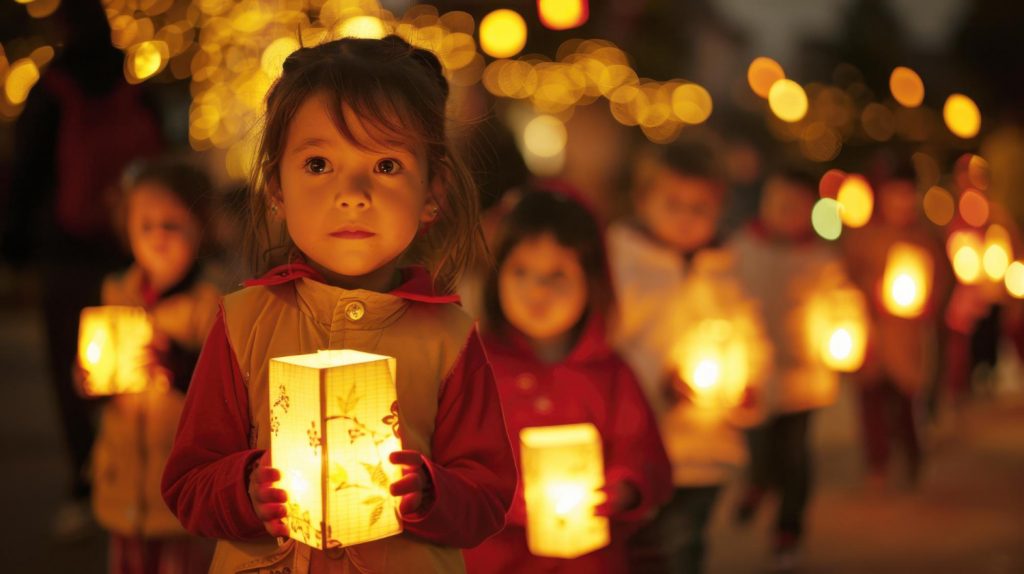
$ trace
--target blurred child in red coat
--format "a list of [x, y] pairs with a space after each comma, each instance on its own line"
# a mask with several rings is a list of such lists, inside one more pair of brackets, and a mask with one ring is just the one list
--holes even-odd
[[630, 534], [668, 498], [671, 488], [669, 467], [652, 413], [630, 369], [606, 342], [605, 317], [612, 300], [601, 230], [588, 209], [564, 193], [531, 190], [506, 217], [496, 253], [496, 270], [487, 283], [485, 298], [486, 331], [483, 340], [495, 373], [510, 438], [516, 443], [522, 428], [592, 422], [599, 430], [603, 443], [606, 501], [595, 508], [595, 513], [611, 518], [611, 541], [608, 546], [572, 560], [533, 556], [527, 547], [526, 526], [527, 510], [520, 484], [504, 530], [476, 548], [464, 552], [468, 572], [628, 572], [626, 542]]

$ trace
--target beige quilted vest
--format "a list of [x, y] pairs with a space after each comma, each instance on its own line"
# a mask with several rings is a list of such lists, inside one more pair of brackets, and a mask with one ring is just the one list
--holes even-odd
[[[322, 349], [351, 349], [397, 357], [396, 380], [403, 448], [416, 450], [429, 456], [441, 385], [458, 358], [472, 329], [472, 321], [457, 305], [412, 302], [393, 295], [363, 290], [346, 290], [304, 278], [280, 285], [250, 287], [225, 297], [224, 310], [228, 337], [248, 389], [251, 422], [250, 441], [254, 448], [269, 448], [269, 358], [309, 353]], [[385, 539], [334, 550], [324, 553], [289, 539], [281, 545], [272, 538], [250, 543], [219, 540], [210, 572], [224, 573], [370, 573], [443, 573], [465, 571], [459, 549], [439, 546], [405, 533]]]

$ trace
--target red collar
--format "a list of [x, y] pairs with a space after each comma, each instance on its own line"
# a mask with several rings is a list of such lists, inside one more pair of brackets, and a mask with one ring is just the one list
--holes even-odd
[[[436, 294], [433, 289], [433, 282], [427, 270], [419, 265], [401, 269], [402, 277], [402, 283], [388, 294], [415, 302], [443, 304], [450, 303], [459, 303], [461, 298], [456, 294]], [[245, 280], [244, 286], [274, 286], [305, 278], [318, 282], [325, 283], [323, 276], [316, 270], [304, 262], [293, 262], [270, 269], [262, 278]]]

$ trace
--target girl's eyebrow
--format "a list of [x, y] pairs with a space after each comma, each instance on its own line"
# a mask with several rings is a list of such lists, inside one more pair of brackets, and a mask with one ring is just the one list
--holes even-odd
[[294, 153], [313, 147], [329, 147], [330, 143], [327, 139], [316, 137], [307, 137], [294, 146], [290, 148], [290, 151]]

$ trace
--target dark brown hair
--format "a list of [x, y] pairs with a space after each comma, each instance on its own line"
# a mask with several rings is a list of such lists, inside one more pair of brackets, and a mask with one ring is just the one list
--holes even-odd
[[525, 190], [520, 200], [503, 219], [496, 245], [494, 266], [485, 284], [484, 299], [484, 323], [489, 330], [500, 330], [507, 326], [507, 321], [501, 308], [499, 295], [498, 276], [502, 266], [511, 251], [523, 241], [549, 232], [559, 244], [575, 252], [586, 277], [588, 290], [587, 313], [604, 314], [608, 312], [613, 300], [602, 229], [591, 211], [576, 199], [562, 192], [546, 187], [532, 187]]
[[189, 162], [174, 158], [165, 157], [149, 160], [141, 160], [130, 165], [123, 174], [121, 186], [122, 192], [116, 216], [116, 229], [127, 247], [128, 243], [127, 232], [128, 202], [133, 192], [142, 184], [156, 184], [165, 189], [178, 199], [196, 219], [202, 233], [200, 252], [205, 254], [211, 250], [213, 237], [206, 231], [211, 219], [214, 189], [210, 179], [206, 172]]
[[284, 62], [282, 75], [271, 88], [267, 98], [264, 124], [251, 181], [249, 257], [253, 271], [261, 272], [296, 255], [297, 251], [283, 225], [277, 225], [268, 214], [273, 187], [279, 180], [279, 169], [288, 127], [299, 107], [311, 97], [322, 94], [339, 105], [328, 108], [334, 124], [349, 141], [359, 145], [342, 113], [342, 102], [360, 119], [371, 124], [389, 139], [408, 143], [426, 152], [430, 181], [441, 177], [444, 191], [443, 196], [434, 198], [439, 208], [438, 218], [415, 239], [403, 257], [402, 264], [419, 264], [428, 267], [439, 291], [452, 292], [463, 271], [485, 257], [486, 251], [479, 222], [479, 199], [471, 176], [447, 138], [446, 103], [449, 89], [439, 61], [432, 52], [412, 47], [396, 35], [380, 39], [345, 38], [294, 51]]

